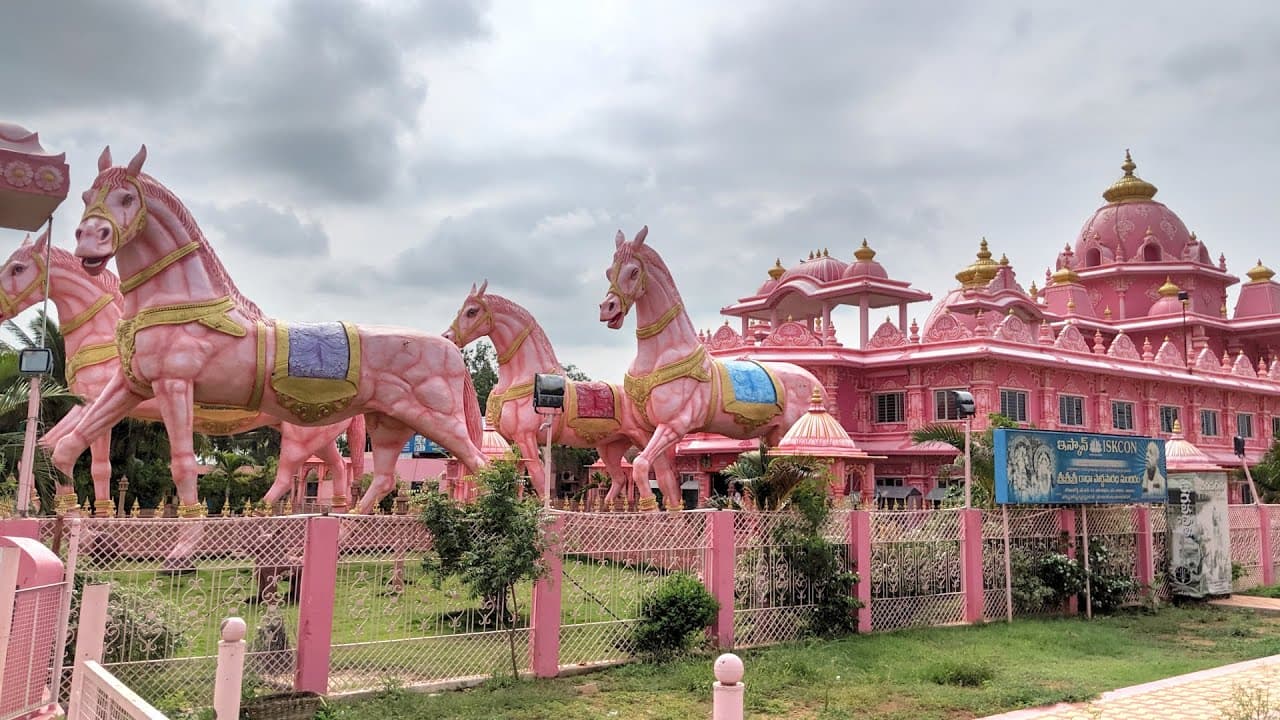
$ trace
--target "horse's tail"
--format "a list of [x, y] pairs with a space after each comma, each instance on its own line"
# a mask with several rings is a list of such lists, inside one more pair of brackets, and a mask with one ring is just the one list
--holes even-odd
[[362, 413], [352, 417], [346, 434], [351, 464], [352, 476], [357, 482], [365, 474], [365, 451], [367, 434], [365, 417]]
[[483, 425], [478, 397], [470, 372], [464, 371], [464, 383], [463, 398], [465, 418], [469, 438], [477, 449], [481, 448], [483, 439]]

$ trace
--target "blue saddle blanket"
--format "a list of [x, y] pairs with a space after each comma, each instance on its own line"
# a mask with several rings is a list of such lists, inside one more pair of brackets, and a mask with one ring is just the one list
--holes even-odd
[[745, 361], [736, 360], [723, 362], [732, 386], [734, 397], [738, 402], [747, 403], [775, 404], [779, 401], [773, 380], [762, 366], [752, 361]]
[[290, 377], [330, 379], [339, 380], [347, 378], [350, 360], [350, 348], [346, 329], [341, 321], [320, 323], [293, 323], [288, 326], [288, 371]]

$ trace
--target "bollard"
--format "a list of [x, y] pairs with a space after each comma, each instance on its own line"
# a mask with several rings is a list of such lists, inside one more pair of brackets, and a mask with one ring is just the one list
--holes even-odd
[[238, 617], [229, 617], [223, 621], [220, 630], [221, 640], [218, 644], [218, 659], [215, 680], [213, 704], [217, 720], [234, 720], [239, 717], [245, 652], [244, 638], [247, 628], [245, 621]]
[[742, 720], [744, 716], [744, 703], [745, 685], [741, 682], [744, 675], [744, 666], [742, 660], [734, 653], [725, 653], [718, 657], [714, 664], [714, 673], [717, 681], [713, 683], [713, 701], [712, 716], [713, 720]]

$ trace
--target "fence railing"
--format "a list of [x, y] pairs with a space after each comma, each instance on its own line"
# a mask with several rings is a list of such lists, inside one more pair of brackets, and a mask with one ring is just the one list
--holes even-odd
[[[552, 677], [563, 667], [627, 660], [634, 655], [629, 632], [639, 618], [641, 599], [662, 577], [681, 571], [699, 578], [722, 605], [711, 636], [721, 648], [771, 644], [799, 638], [815, 605], [805, 578], [787, 563], [786, 514], [709, 511], [670, 514], [553, 512], [546, 577], [519, 589], [514, 604], [476, 599], [456, 582], [435, 583], [423, 565], [433, 540], [417, 518], [390, 516], [301, 516], [191, 519], [71, 519], [58, 532], [63, 551], [75, 565], [75, 583], [104, 582], [113, 586], [103, 667], [161, 709], [194, 705], [211, 696], [221, 617], [241, 616], [247, 624], [246, 688], [261, 693], [301, 690], [332, 693], [481, 678], [509, 671], [513, 646], [518, 670]], [[857, 622], [863, 632], [1003, 619], [1009, 614], [1009, 587], [1024, 577], [1031, 559], [1053, 551], [1080, 558], [1085, 525], [1092, 543], [1107, 545], [1108, 570], [1132, 578], [1134, 590], [1123, 600], [1137, 603], [1147, 590], [1166, 597], [1167, 524], [1161, 507], [1112, 506], [1068, 509], [1008, 508], [1008, 545], [1001, 512], [949, 509], [918, 511], [834, 510], [821, 533], [840, 548], [861, 581], [849, 590], [863, 603]], [[1246, 572], [1236, 587], [1272, 582], [1280, 546], [1280, 506], [1231, 506], [1232, 560]], [[1013, 615], [1063, 611], [1063, 606], [1031, 605], [1015, 598]], [[77, 606], [73, 605], [68, 633], [74, 638]]]

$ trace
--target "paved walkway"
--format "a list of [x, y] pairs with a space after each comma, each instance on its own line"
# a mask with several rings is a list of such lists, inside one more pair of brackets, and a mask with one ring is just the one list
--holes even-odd
[[1210, 600], [1208, 605], [1237, 609], [1247, 609], [1267, 613], [1280, 613], [1280, 598], [1272, 598], [1237, 594], [1224, 598]]
[[[1211, 720], [1218, 718], [1246, 718], [1250, 719], [1280, 718], [1280, 654], [1103, 693], [1099, 700], [1089, 703], [1022, 710], [989, 717], [987, 720]], [[1273, 709], [1270, 715], [1254, 712], [1247, 714], [1240, 711], [1246, 707], [1255, 708], [1260, 700]], [[1253, 705], [1241, 705], [1242, 700], [1249, 700]]]

